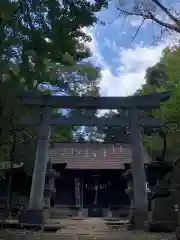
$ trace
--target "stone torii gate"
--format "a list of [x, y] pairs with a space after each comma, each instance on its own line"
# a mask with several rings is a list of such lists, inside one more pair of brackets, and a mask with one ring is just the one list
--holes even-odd
[[[30, 93], [24, 93], [18, 96], [22, 98], [25, 105], [37, 105], [42, 107], [42, 113], [35, 117], [22, 117], [19, 124], [34, 125], [39, 125], [39, 136], [36, 154], [36, 158], [33, 175], [31, 191], [29, 203], [29, 208], [24, 211], [21, 218], [22, 223], [41, 224], [43, 223], [43, 211], [42, 204], [46, 170], [48, 159], [48, 152], [50, 136], [50, 125], [67, 125], [82, 126], [86, 125], [93, 126], [130, 126], [130, 137], [132, 145], [132, 162], [133, 182], [135, 206], [134, 219], [135, 227], [140, 228], [144, 228], [144, 222], [147, 221], [148, 215], [147, 199], [145, 185], [145, 180], [144, 163], [142, 158], [141, 143], [141, 126], [148, 126], [157, 127], [164, 124], [161, 120], [148, 117], [139, 117], [139, 109], [151, 109], [160, 107], [160, 101], [165, 101], [170, 97], [168, 93], [156, 93], [151, 95], [145, 96], [117, 97], [83, 97], [61, 96], [42, 95]], [[53, 108], [89, 109], [127, 109], [129, 116], [112, 119], [85, 116], [81, 117], [64, 117], [60, 116], [52, 117], [52, 112]]]

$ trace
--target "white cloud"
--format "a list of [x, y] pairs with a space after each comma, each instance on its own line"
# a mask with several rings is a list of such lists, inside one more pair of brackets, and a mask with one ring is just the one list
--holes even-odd
[[110, 70], [106, 68], [102, 71], [101, 88], [101, 94], [109, 96], [125, 96], [133, 94], [137, 90], [141, 87], [141, 85], [145, 83], [145, 76], [147, 68], [152, 66], [159, 61], [162, 54], [163, 49], [167, 46], [164, 42], [162, 45], [156, 46], [145, 47], [136, 45], [133, 49], [120, 49], [119, 53], [120, 63], [119, 69], [117, 69], [117, 76], [113, 76]]
[[97, 43], [93, 33], [94, 32], [94, 28], [92, 27], [85, 27], [82, 29], [83, 31], [84, 32], [91, 37], [92, 41], [91, 39], [91, 42], [86, 42], [85, 45], [90, 49], [93, 54], [92, 59], [95, 65], [96, 63], [97, 65], [99, 64], [103, 65], [101, 64], [105, 65], [104, 60], [103, 62], [103, 57], [100, 55], [97, 47]]
[[[102, 72], [102, 76], [100, 84], [100, 91], [101, 95], [106, 96], [125, 96], [133, 94], [137, 90], [141, 87], [141, 85], [145, 83], [145, 78], [146, 71], [148, 67], [152, 67], [154, 65], [159, 61], [162, 54], [163, 49], [172, 42], [170, 38], [164, 42], [163, 42], [157, 46], [144, 46], [143, 43], [136, 45], [132, 48], [122, 48], [116, 49], [116, 53], [118, 54], [119, 58], [119, 66], [116, 76], [112, 74], [109, 67], [99, 52], [97, 46], [96, 40], [93, 34], [93, 28], [89, 29], [84, 30], [92, 36], [92, 42], [88, 43], [88, 45], [93, 53], [93, 60], [99, 63], [103, 66]], [[106, 44], [110, 45], [109, 41], [106, 40]]]

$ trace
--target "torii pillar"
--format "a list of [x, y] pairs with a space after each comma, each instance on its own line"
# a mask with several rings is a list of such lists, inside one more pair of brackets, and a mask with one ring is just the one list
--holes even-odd
[[148, 205], [147, 200], [146, 185], [146, 181], [144, 167], [144, 160], [142, 154], [142, 153], [141, 130], [139, 122], [139, 112], [137, 108], [132, 108], [129, 110], [130, 124], [130, 132], [132, 147], [132, 169], [133, 181], [134, 199], [134, 203], [135, 205], [133, 211], [134, 227], [137, 228], [144, 228], [144, 224], [148, 219]]
[[50, 139], [50, 123], [52, 110], [51, 107], [44, 106], [42, 110], [41, 122], [40, 123], [38, 142], [36, 153], [36, 157], [33, 174], [31, 189], [29, 204], [29, 205], [28, 209], [24, 210], [20, 215], [19, 221], [24, 225], [28, 224], [35, 225], [42, 225], [44, 222], [43, 201], [43, 197], [45, 181], [46, 171], [48, 160], [48, 151]]

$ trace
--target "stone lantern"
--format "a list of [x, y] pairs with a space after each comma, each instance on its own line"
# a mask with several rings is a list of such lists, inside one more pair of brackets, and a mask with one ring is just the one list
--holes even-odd
[[146, 167], [147, 178], [149, 183], [150, 187], [154, 188], [156, 185], [159, 180], [159, 183], [164, 181], [165, 177], [168, 173], [172, 171], [172, 165], [168, 162], [162, 160], [158, 160], [158, 157], [157, 159], [148, 165]]
[[152, 162], [147, 168], [148, 178], [151, 185], [152, 190], [151, 207], [151, 211], [149, 212], [149, 216], [148, 223], [150, 232], [151, 231], [173, 231], [176, 229], [177, 223], [177, 212], [175, 211], [173, 199], [172, 197], [171, 182], [167, 177], [172, 171], [172, 164], [168, 162], [156, 159], [156, 161]]
[[54, 169], [52, 169], [52, 164], [49, 159], [47, 166], [46, 175], [44, 190], [43, 207], [45, 211], [44, 212], [45, 216], [44, 217], [46, 221], [50, 216], [51, 200], [52, 196], [56, 193], [55, 184], [55, 180], [58, 175]]

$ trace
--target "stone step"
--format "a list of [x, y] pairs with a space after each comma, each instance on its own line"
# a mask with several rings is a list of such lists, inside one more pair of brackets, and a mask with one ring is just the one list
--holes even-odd
[[105, 223], [109, 225], [116, 225], [114, 224], [121, 225], [125, 224], [130, 220], [123, 218], [125, 219], [121, 218], [117, 219], [119, 218], [106, 218], [108, 219], [104, 219]]
[[53, 208], [52, 211], [51, 209], [50, 218], [55, 219], [67, 217], [74, 217], [78, 216], [78, 212], [77, 209], [60, 208], [59, 208]]

